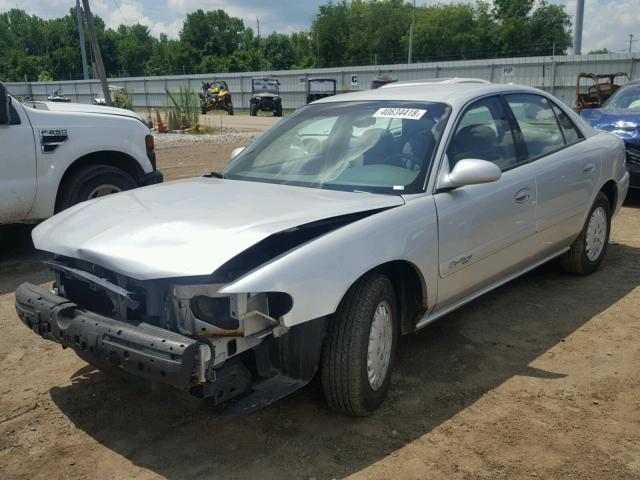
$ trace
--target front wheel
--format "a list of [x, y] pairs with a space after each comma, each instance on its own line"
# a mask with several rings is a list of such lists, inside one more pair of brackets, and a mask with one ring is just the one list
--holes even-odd
[[81, 202], [124, 191], [136, 188], [137, 184], [129, 174], [118, 168], [106, 165], [92, 165], [80, 169], [71, 175], [60, 187], [62, 189], [59, 203], [55, 212], [61, 211], [74, 205]]
[[370, 274], [361, 279], [349, 290], [329, 324], [327, 335], [324, 341], [321, 368], [321, 377], [324, 394], [328, 404], [333, 409], [352, 416], [367, 416], [379, 407], [386, 397], [389, 386], [398, 333], [396, 299], [392, 284], [386, 276], [379, 274]]
[[610, 232], [611, 218], [611, 207], [607, 198], [601, 191], [596, 197], [593, 205], [588, 214], [585, 224], [581, 233], [571, 246], [570, 250], [561, 257], [563, 269], [568, 273], [579, 275], [586, 275], [591, 273], [597, 269], [604, 258], [608, 245]]
[[251, 104], [250, 107], [250, 116], [256, 116], [258, 111], [258, 106], [255, 104]]

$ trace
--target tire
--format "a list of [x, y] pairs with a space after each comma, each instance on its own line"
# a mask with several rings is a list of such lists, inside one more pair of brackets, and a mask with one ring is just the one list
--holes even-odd
[[[118, 191], [124, 191], [132, 189], [138, 186], [133, 178], [126, 172], [118, 168], [105, 165], [90, 165], [79, 170], [72, 174], [64, 183], [61, 187], [62, 190], [59, 204], [56, 209], [56, 213], [84, 201], [101, 196], [110, 189], [115, 193]], [[105, 187], [101, 193], [101, 187]]]
[[233, 104], [230, 104], [228, 108], [228, 115], [233, 116], [234, 114], [234, 109]]
[[[325, 398], [330, 408], [351, 416], [365, 416], [370, 414], [380, 406], [386, 397], [389, 387], [398, 334], [396, 299], [392, 284], [386, 276], [379, 274], [371, 274], [362, 278], [352, 286], [345, 296], [329, 324], [324, 342], [321, 363], [321, 380]], [[380, 355], [387, 359], [386, 369], [378, 369], [379, 375], [370, 381], [368, 370], [368, 353], [371, 331], [375, 315], [381, 305], [387, 305], [390, 318], [390, 333], [377, 338], [390, 338], [390, 343], [381, 341], [388, 349], [388, 355]]]
[[250, 107], [250, 116], [257, 116], [258, 108], [256, 104], [251, 104]]
[[201, 107], [201, 113], [202, 115], [206, 115], [208, 111], [206, 107], [202, 106], [204, 107]]
[[283, 113], [282, 107], [281, 105], [277, 105], [274, 111], [274, 116], [278, 117], [282, 117]]
[[[596, 197], [593, 205], [590, 210], [581, 233], [571, 246], [569, 251], [564, 254], [561, 258], [561, 264], [564, 271], [574, 275], [587, 275], [595, 271], [599, 266], [605, 256], [608, 245], [611, 223], [611, 207], [607, 198], [601, 191]], [[591, 251], [588, 251], [589, 237], [591, 240]], [[596, 247], [592, 247], [595, 242]], [[597, 247], [598, 243], [602, 246]], [[602, 230], [606, 228], [606, 232]]]

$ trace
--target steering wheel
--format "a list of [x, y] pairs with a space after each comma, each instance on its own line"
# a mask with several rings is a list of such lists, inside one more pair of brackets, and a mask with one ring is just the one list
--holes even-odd
[[400, 152], [392, 154], [385, 158], [383, 163], [389, 165], [398, 166], [398, 167], [416, 171], [420, 169], [420, 165], [418, 159], [414, 155], [407, 153]]

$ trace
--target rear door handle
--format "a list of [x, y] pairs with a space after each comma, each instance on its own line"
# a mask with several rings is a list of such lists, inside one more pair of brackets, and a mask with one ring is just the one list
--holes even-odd
[[595, 170], [595, 165], [592, 163], [588, 163], [590, 164], [586, 164], [583, 168], [583, 173], [589, 173]]
[[530, 196], [530, 192], [529, 188], [524, 188], [520, 190], [515, 194], [515, 202], [519, 204], [525, 203], [529, 200]]

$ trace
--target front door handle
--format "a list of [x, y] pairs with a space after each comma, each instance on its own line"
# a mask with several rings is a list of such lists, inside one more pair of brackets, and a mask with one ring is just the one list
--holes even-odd
[[530, 198], [530, 192], [529, 188], [524, 188], [520, 190], [515, 194], [515, 202], [519, 204], [522, 204], [527, 202]]
[[588, 163], [590, 164], [586, 164], [583, 168], [583, 173], [589, 173], [594, 171], [595, 169], [595, 165], [592, 163]]

